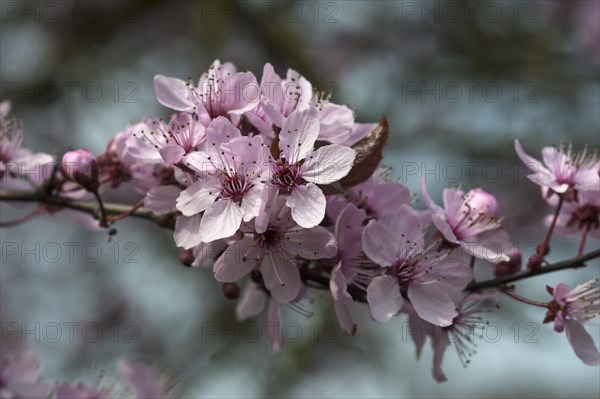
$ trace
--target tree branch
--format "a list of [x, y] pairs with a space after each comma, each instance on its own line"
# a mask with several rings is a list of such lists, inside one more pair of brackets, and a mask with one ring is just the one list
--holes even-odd
[[[100, 220], [101, 210], [99, 204], [95, 201], [78, 200], [61, 197], [45, 195], [41, 193], [31, 192], [13, 192], [4, 190], [0, 190], [0, 201], [34, 202], [66, 208], [82, 211], [90, 214]], [[134, 210], [130, 215], [136, 217], [152, 221], [161, 227], [169, 228], [173, 228], [174, 224], [174, 213], [166, 214], [160, 214], [145, 208], [141, 207]], [[118, 215], [130, 211], [135, 204], [131, 205], [111, 203], [104, 202], [103, 204], [107, 215]]]
[[600, 249], [596, 250], [583, 255], [545, 266], [538, 271], [526, 270], [514, 274], [474, 283], [469, 284], [466, 289], [470, 291], [473, 291], [486, 288], [498, 288], [506, 284], [520, 280], [545, 274], [571, 268], [586, 267], [585, 262], [600, 257]]
[[[466, 289], [472, 291], [488, 288], [494, 288], [499, 289], [509, 283], [565, 269], [584, 267], [586, 262], [595, 258], [600, 258], [600, 248], [586, 254], [545, 266], [538, 271], [526, 270], [510, 275], [469, 284]], [[100, 219], [100, 209], [98, 203], [94, 201], [86, 201], [46, 195], [34, 192], [12, 192], [0, 189], [0, 201], [10, 201], [35, 202], [83, 211]], [[142, 207], [132, 210], [136, 205], [128, 205], [112, 203], [104, 203], [105, 210], [108, 215], [118, 215], [128, 212], [132, 216], [152, 221], [161, 227], [173, 229], [176, 213], [160, 214]], [[303, 280], [312, 281], [328, 289], [329, 283], [327, 277], [309, 270], [300, 270]], [[364, 294], [361, 290], [349, 288], [351, 293], [356, 301], [367, 301]]]

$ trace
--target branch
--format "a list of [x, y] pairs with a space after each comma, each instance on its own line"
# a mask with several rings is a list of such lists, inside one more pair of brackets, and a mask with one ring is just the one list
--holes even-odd
[[520, 280], [570, 268], [586, 267], [585, 262], [600, 257], [600, 249], [596, 250], [583, 255], [545, 266], [538, 271], [528, 270], [523, 271], [510, 275], [479, 282], [469, 284], [466, 289], [470, 291], [473, 291], [486, 288], [498, 288], [506, 284]]
[[[585, 262], [595, 258], [600, 258], [600, 248], [586, 254], [545, 266], [538, 271], [532, 270], [527, 270], [506, 276], [469, 284], [465, 289], [472, 291], [488, 288], [500, 289], [503, 285], [524, 279], [565, 269], [585, 267]], [[29, 192], [12, 192], [0, 189], [0, 201], [12, 201], [35, 202], [83, 211], [99, 218], [100, 210], [98, 203], [94, 201], [75, 200], [67, 198], [45, 195], [41, 193]], [[118, 215], [129, 212], [131, 216], [150, 220], [160, 226], [173, 229], [176, 213], [166, 214], [160, 214], [142, 207], [132, 210], [136, 205], [128, 205], [112, 203], [104, 203], [106, 213], [110, 215]], [[326, 288], [330, 285], [327, 276], [304, 269], [301, 274], [304, 281], [311, 281]], [[365, 301], [364, 292], [349, 286], [350, 294], [358, 301]]]
[[[88, 213], [99, 219], [101, 214], [101, 210], [98, 203], [94, 201], [77, 200], [68, 198], [45, 195], [41, 193], [31, 192], [13, 192], [4, 190], [0, 190], [0, 201], [9, 201], [32, 202], [39, 203], [77, 210]], [[173, 228], [174, 218], [175, 214], [160, 214], [145, 208], [141, 207], [134, 210], [130, 215], [136, 217], [152, 221], [161, 227], [169, 228]], [[119, 215], [131, 211], [131, 208], [136, 205], [131, 205], [111, 203], [104, 202], [103, 204], [107, 215]]]

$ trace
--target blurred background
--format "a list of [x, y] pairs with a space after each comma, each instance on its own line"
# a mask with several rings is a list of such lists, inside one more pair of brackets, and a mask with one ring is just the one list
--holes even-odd
[[[417, 192], [421, 174], [427, 177], [432, 195], [439, 203], [442, 188], [449, 186], [482, 187], [498, 196], [508, 232], [527, 257], [544, 235], [543, 217], [550, 212], [513, 151], [513, 139], [519, 138], [528, 152], [538, 158], [541, 148], [551, 142], [572, 141], [579, 150], [586, 143], [596, 150], [600, 145], [600, 7], [599, 1], [299, 1], [0, 1], [0, 99], [10, 99], [25, 125], [25, 147], [48, 152], [84, 147], [99, 155], [116, 132], [146, 116], [166, 116], [169, 111], [155, 101], [152, 78], [157, 73], [196, 80], [214, 60], [229, 61], [260, 76], [265, 62], [271, 62], [280, 74], [293, 67], [335, 100], [355, 109], [358, 122], [375, 122], [385, 113], [392, 129], [384, 163], [394, 168], [391, 174]], [[289, 309], [282, 310], [288, 341], [282, 353], [269, 354], [262, 316], [240, 325], [235, 319], [235, 303], [223, 298], [210, 270], [184, 268], [170, 234], [142, 220], [122, 221], [111, 243], [105, 234], [83, 229], [64, 212], [0, 232], [3, 245], [0, 292], [2, 329], [17, 327], [27, 346], [41, 354], [43, 376], [52, 380], [80, 380], [99, 370], [113, 370], [116, 359], [144, 360], [164, 370], [182, 384], [182, 397], [511, 397], [599, 397], [599, 368], [585, 366], [575, 357], [565, 337], [543, 323], [543, 310], [525, 308], [506, 296], [488, 318], [498, 329], [488, 329], [468, 367], [463, 368], [453, 348], [448, 349], [443, 366], [450, 381], [440, 385], [431, 378], [431, 351], [428, 344], [419, 361], [400, 318], [382, 326], [372, 321], [364, 305], [353, 308], [359, 331], [351, 338], [337, 327], [328, 295], [314, 290], [303, 307], [314, 313], [310, 318]], [[563, 281], [572, 286], [599, 273], [597, 259], [584, 270], [556, 273], [517, 284], [518, 292], [538, 300], [549, 300], [543, 285]], [[550, 261], [575, 255], [578, 239], [554, 238]], [[2, 205], [2, 218], [9, 221], [16, 213]], [[491, 274], [484, 264], [479, 266], [482, 276]], [[598, 343], [598, 326], [589, 328]], [[19, 248], [16, 254], [8, 253], [8, 245]], [[598, 242], [591, 241], [587, 249], [598, 248]], [[66, 335], [73, 325], [73, 340]]]

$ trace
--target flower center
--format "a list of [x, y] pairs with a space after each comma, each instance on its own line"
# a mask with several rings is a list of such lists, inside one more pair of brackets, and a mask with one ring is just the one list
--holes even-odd
[[301, 179], [300, 164], [290, 164], [283, 160], [277, 160], [273, 165], [272, 163], [273, 175], [271, 183], [276, 186], [282, 189], [289, 191], [294, 187], [301, 183]]
[[284, 236], [282, 232], [276, 229], [272, 228], [267, 230], [263, 233], [258, 235], [257, 240], [258, 244], [263, 248], [268, 250], [274, 248], [282, 241]]
[[244, 195], [252, 186], [252, 185], [248, 183], [245, 176], [236, 173], [232, 176], [224, 175], [225, 179], [222, 183], [222, 188], [220, 196], [224, 199], [229, 199], [235, 202], [241, 202]]

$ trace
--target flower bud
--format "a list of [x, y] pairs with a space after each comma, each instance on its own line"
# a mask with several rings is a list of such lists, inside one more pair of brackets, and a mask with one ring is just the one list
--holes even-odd
[[99, 185], [99, 168], [96, 158], [86, 149], [79, 149], [81, 150], [70, 151], [64, 154], [62, 161], [62, 169], [66, 178], [79, 184], [87, 190], [92, 192], [97, 190]]
[[498, 215], [498, 203], [493, 195], [481, 189], [477, 188], [477, 189], [470, 190], [467, 194], [468, 203], [472, 210], [478, 213], [482, 213], [486, 216], [492, 218], [496, 218]]
[[498, 277], [512, 274], [517, 272], [521, 269], [522, 261], [522, 256], [521, 252], [516, 248], [512, 248], [509, 257], [509, 261], [501, 262], [495, 265], [495, 276]]
[[191, 266], [195, 259], [193, 253], [192, 249], [189, 249], [182, 251], [179, 256], [180, 261], [184, 266], [189, 267]]
[[234, 299], [238, 299], [240, 294], [240, 290], [239, 286], [235, 283], [223, 283], [222, 288], [223, 293], [226, 298], [234, 300]]

